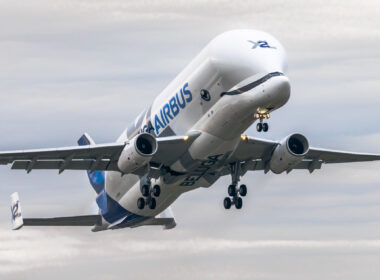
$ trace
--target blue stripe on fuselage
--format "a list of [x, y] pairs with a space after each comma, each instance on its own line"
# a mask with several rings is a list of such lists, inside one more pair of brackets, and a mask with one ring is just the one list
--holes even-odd
[[123, 218], [125, 218], [120, 227], [127, 225], [133, 222], [139, 222], [149, 217], [141, 216], [131, 212], [122, 207], [119, 203], [114, 200], [103, 190], [98, 195], [96, 199], [97, 204], [100, 210], [100, 213], [107, 222], [111, 224]]

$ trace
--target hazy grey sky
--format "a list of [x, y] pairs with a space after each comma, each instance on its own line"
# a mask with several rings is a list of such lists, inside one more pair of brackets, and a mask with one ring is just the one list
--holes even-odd
[[[287, 50], [289, 57], [289, 75], [292, 85], [292, 95], [288, 105], [273, 114], [270, 121], [271, 129], [265, 136], [270, 139], [279, 139], [293, 132], [300, 132], [307, 136], [312, 146], [380, 153], [380, 70], [380, 1], [134, 1], [4, 1], [0, 0], [0, 150], [74, 145], [78, 137], [86, 130], [98, 143], [114, 141], [121, 132], [212, 38], [224, 31], [239, 28], [249, 28], [267, 31], [279, 39]], [[377, 279], [380, 272], [380, 163], [360, 163], [325, 167], [311, 175], [303, 171], [295, 171], [287, 175], [249, 173], [243, 179], [250, 189], [241, 211], [225, 211], [222, 206], [229, 178], [223, 178], [209, 189], [201, 189], [184, 195], [172, 206], [179, 226], [173, 231], [163, 231], [158, 228], [142, 228], [96, 233], [91, 233], [89, 228], [26, 228], [17, 232], [10, 231], [9, 194], [19, 190], [24, 216], [63, 216], [89, 213], [94, 195], [84, 172], [67, 172], [34, 171], [28, 175], [21, 171], [12, 171], [7, 167], [0, 167], [0, 279], [65, 279], [72, 277], [94, 279], [153, 279], [319, 279]], [[250, 128], [246, 134], [263, 137]]]

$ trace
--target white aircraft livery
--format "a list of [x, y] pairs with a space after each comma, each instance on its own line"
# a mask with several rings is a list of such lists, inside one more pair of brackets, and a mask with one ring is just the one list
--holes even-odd
[[11, 169], [21, 169], [30, 172], [35, 169], [56, 169], [60, 173], [66, 170], [86, 170], [91, 184], [97, 195], [96, 200], [98, 211], [94, 215], [47, 218], [23, 218], [18, 193], [11, 194], [11, 203], [13, 229], [19, 229], [24, 226], [92, 226], [92, 231], [97, 231], [149, 225], [160, 225], [167, 229], [175, 228], [176, 224], [170, 205], [182, 194], [200, 187], [210, 187], [222, 176], [231, 175], [231, 183], [227, 189], [228, 196], [223, 201], [224, 209], [242, 209], [243, 198], [248, 192], [245, 184], [239, 185], [240, 178], [248, 171], [263, 171], [278, 174], [296, 169], [306, 169], [311, 173], [324, 164], [380, 160], [380, 155], [337, 151], [310, 147], [308, 139], [299, 133], [289, 135], [280, 141], [271, 141], [247, 136], [243, 134], [255, 121], [258, 132], [267, 132], [269, 127], [267, 121], [272, 112], [286, 104], [291, 94], [290, 82], [286, 75], [287, 59], [283, 46], [272, 36], [264, 32], [252, 30], [233, 30], [217, 36], [195, 58], [157, 97], [120, 136], [115, 143], [96, 144], [86, 132], [78, 141], [78, 146], [58, 148], [0, 152], [0, 164], [11, 164]]

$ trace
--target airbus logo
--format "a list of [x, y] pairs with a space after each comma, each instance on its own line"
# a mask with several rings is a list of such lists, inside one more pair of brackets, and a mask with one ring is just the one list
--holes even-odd
[[19, 201], [16, 201], [14, 205], [11, 207], [12, 217], [13, 220], [16, 219], [16, 218], [21, 216], [21, 213], [19, 213]]
[[158, 136], [160, 132], [160, 129], [165, 129], [169, 124], [186, 106], [188, 104], [193, 100], [192, 96], [192, 92], [188, 89], [189, 85], [188, 83], [185, 83], [181, 89], [174, 95], [173, 95], [169, 101], [165, 103], [161, 109], [159, 114], [155, 114], [154, 119], [154, 124], [156, 135]]
[[270, 46], [267, 41], [257, 41], [257, 42], [250, 40], [247, 41], [252, 44], [252, 49], [256, 49], [258, 47], [263, 48], [267, 48], [276, 49], [276, 47]]

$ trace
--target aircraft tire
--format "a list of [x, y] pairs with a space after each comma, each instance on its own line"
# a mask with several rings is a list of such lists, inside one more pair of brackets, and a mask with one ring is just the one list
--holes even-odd
[[150, 189], [149, 185], [142, 185], [140, 190], [141, 190], [142, 195], [145, 197], [149, 196]]
[[231, 207], [231, 203], [232, 205], [231, 200], [229, 197], [226, 197], [223, 202], [224, 208], [226, 209], [230, 209]]
[[257, 131], [260, 132], [263, 130], [263, 124], [261, 123], [257, 123], [256, 128]]
[[236, 186], [234, 185], [229, 185], [228, 190], [228, 195], [233, 197], [234, 196], [236, 195]]
[[239, 194], [244, 197], [245, 196], [247, 195], [247, 188], [245, 184], [242, 184], [239, 189]]
[[235, 202], [235, 205], [236, 209], [241, 209], [243, 205], [243, 201], [241, 197], [238, 197]]
[[158, 185], [154, 185], [152, 192], [154, 196], [158, 197], [159, 195], [160, 197], [161, 189], [160, 191], [160, 186]]
[[144, 209], [145, 206], [145, 202], [144, 198], [140, 197], [137, 201], [137, 206], [140, 210]]
[[149, 208], [152, 209], [152, 210], [156, 208], [156, 199], [155, 198], [151, 198], [149, 202]]

